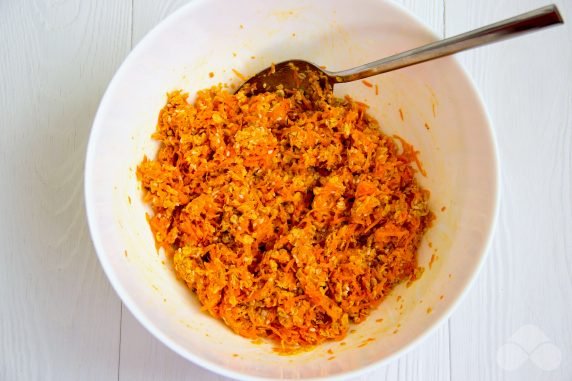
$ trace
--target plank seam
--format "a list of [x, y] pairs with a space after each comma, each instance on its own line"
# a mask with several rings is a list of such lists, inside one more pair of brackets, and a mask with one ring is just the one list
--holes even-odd
[[131, 0], [131, 11], [130, 30], [130, 52], [133, 48], [133, 44], [134, 28], [134, 0]]
[[117, 381], [121, 380], [120, 379], [121, 359], [121, 353], [122, 333], [122, 322], [123, 308], [123, 304], [124, 303], [120, 302], [120, 309], [119, 330], [119, 341], [118, 360]]
[[452, 370], [452, 355], [451, 346], [452, 348], [451, 337], [452, 333], [451, 326], [451, 319], [449, 318], [447, 323], [448, 329], [448, 346], [449, 366], [449, 381], [452, 381], [453, 377]]
[[[117, 381], [120, 381], [121, 358], [122, 336], [123, 309], [123, 303], [124, 302], [120, 301], [120, 308], [119, 331], [119, 341], [118, 360]], [[130, 52], [133, 48], [134, 23], [134, 0], [131, 0], [130, 24], [130, 37], [129, 35], [130, 43]]]
[[443, 0], [442, 6], [442, 10], [443, 18], [442, 16], [443, 24], [443, 38], [446, 38], [447, 35], [446, 30], [446, 0]]

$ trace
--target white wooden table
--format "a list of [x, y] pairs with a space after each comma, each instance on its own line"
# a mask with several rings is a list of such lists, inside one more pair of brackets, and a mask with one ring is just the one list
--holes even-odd
[[[83, 169], [86, 144], [95, 110], [110, 78], [128, 53], [150, 28], [187, 1], [131, 0], [0, 0], [0, 380], [214, 380], [223, 379], [180, 358], [152, 337], [123, 306], [101, 270], [88, 234], [83, 203]], [[502, 202], [496, 234], [487, 262], [475, 285], [453, 317], [419, 347], [398, 360], [360, 379], [374, 380], [572, 380], [572, 0], [556, 0], [568, 25], [467, 53], [458, 56], [480, 88], [493, 121], [499, 147], [502, 171]], [[546, 0], [400, 0], [403, 4], [440, 34], [448, 36], [546, 4]]]

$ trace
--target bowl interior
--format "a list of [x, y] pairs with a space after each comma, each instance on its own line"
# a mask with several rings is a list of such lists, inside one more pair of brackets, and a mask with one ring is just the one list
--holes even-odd
[[112, 81], [101, 103], [90, 138], [86, 167], [86, 202], [91, 233], [102, 265], [111, 282], [128, 308], [153, 334], [181, 355], [212, 370], [234, 377], [306, 378], [339, 375], [361, 371], [392, 358], [410, 347], [446, 317], [474, 278], [486, 251], [497, 207], [497, 158], [491, 130], [479, 97], [469, 79], [454, 59], [446, 58], [368, 79], [375, 86], [369, 87], [360, 82], [336, 86], [337, 95], [349, 94], [370, 106], [370, 113], [378, 119], [385, 134], [402, 136], [416, 147], [427, 174], [418, 178], [431, 192], [431, 207], [438, 218], [424, 239], [419, 255], [419, 263], [426, 268], [423, 277], [408, 287], [401, 285], [361, 324], [342, 342], [332, 342], [293, 356], [279, 356], [273, 352], [271, 343], [255, 343], [234, 334], [220, 322], [203, 313], [191, 292], [176, 279], [168, 261], [156, 249], [144, 214], [150, 211], [143, 203], [134, 171], [144, 155], [154, 157], [158, 145], [150, 139], [167, 92], [182, 88], [193, 96], [196, 91], [220, 83], [241, 84], [233, 69], [250, 76], [272, 63], [292, 58], [306, 59], [332, 70], [346, 69], [432, 41], [436, 37], [398, 6], [379, 0], [363, 0], [358, 4], [342, 0], [291, 0], [278, 3], [261, 0], [239, 2], [196, 0], [172, 15], [146, 37], [129, 56]]

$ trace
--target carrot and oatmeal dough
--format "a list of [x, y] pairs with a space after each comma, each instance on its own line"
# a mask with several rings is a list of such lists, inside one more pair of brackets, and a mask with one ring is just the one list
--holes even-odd
[[175, 272], [197, 296], [204, 309], [227, 324], [233, 331], [247, 338], [267, 337], [276, 340], [281, 348], [305, 346], [345, 337], [351, 324], [363, 321], [368, 315], [398, 283], [415, 279], [420, 273], [416, 255], [420, 239], [434, 218], [428, 206], [429, 192], [416, 183], [414, 166], [423, 171], [412, 146], [400, 138], [383, 135], [376, 120], [367, 114], [367, 106], [348, 97], [341, 99], [330, 96], [309, 100], [301, 91], [264, 93], [248, 97], [243, 91], [233, 95], [219, 87], [198, 91], [195, 102], [188, 103], [188, 95], [179, 91], [172, 92], [160, 114], [154, 137], [161, 145], [155, 159], [144, 158], [136, 171], [144, 189], [144, 200], [151, 205], [154, 213], [148, 219], [157, 244], [172, 258]]

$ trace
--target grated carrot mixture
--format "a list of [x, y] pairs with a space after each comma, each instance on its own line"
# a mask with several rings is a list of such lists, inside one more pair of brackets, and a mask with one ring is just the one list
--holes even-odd
[[144, 191], [144, 201], [151, 205], [154, 213], [148, 219], [157, 244], [172, 258], [175, 272], [197, 296], [204, 310], [225, 322], [233, 331], [247, 338], [271, 338], [278, 343], [278, 349], [302, 347], [344, 338], [350, 329], [350, 324], [362, 322], [399, 282], [415, 280], [421, 272], [417, 264], [417, 250], [420, 240], [434, 217], [428, 206], [429, 191], [421, 188], [415, 179], [414, 164], [421, 166], [411, 145], [382, 134], [377, 122], [366, 113], [367, 106], [351, 99], [325, 98], [312, 102], [301, 92], [262, 93], [248, 98], [244, 93], [230, 94], [219, 87], [199, 91], [193, 104], [187, 101], [188, 95], [180, 91], [171, 92], [160, 114], [154, 138], [162, 144], [155, 159], [144, 158], [136, 171]]

